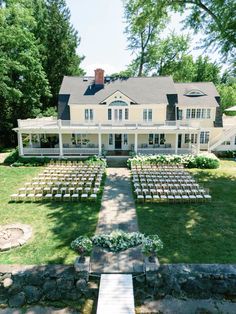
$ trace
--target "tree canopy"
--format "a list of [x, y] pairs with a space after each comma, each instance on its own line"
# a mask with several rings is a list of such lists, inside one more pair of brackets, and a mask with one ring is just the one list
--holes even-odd
[[67, 8], [64, 0], [7, 0], [1, 3], [0, 10], [0, 102], [2, 107], [0, 125], [1, 137], [5, 142], [9, 142], [12, 134], [11, 130], [16, 124], [17, 119], [27, 118], [44, 114], [55, 114], [55, 107], [57, 103], [57, 97], [63, 76], [66, 75], [79, 75], [84, 73], [80, 66], [80, 62], [84, 59], [76, 54], [76, 49], [79, 44], [80, 39], [77, 33], [70, 24], [70, 14]]

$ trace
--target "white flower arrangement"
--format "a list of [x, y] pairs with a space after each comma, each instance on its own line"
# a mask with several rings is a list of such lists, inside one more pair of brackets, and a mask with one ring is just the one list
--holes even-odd
[[127, 233], [121, 230], [116, 230], [109, 234], [103, 234], [95, 235], [92, 239], [94, 246], [102, 247], [112, 252], [118, 252], [123, 251], [129, 248], [142, 244], [144, 237], [145, 236], [141, 233], [137, 232]]

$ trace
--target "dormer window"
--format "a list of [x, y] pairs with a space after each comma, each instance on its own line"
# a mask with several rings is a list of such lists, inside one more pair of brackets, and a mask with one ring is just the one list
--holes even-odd
[[125, 101], [119, 100], [114, 100], [116, 101], [112, 101], [109, 105], [110, 106], [128, 106], [128, 105]]
[[185, 96], [195, 97], [198, 96], [205, 96], [206, 94], [200, 90], [196, 89], [193, 89], [191, 90], [186, 93], [185, 92]]

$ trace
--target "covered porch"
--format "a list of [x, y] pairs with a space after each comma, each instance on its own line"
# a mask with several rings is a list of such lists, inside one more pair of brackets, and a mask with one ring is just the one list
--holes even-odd
[[197, 154], [200, 149], [200, 129], [175, 124], [153, 125], [140, 125], [136, 124], [128, 125], [108, 125], [104, 124], [94, 125], [80, 125], [72, 124], [68, 121], [56, 120], [52, 119], [35, 119], [19, 120], [17, 129], [18, 137], [19, 151], [21, 156], [57, 156], [61, 157], [66, 156], [87, 156], [92, 155], [115, 156], [128, 156], [132, 153], [139, 154]]
[[140, 133], [106, 133], [102, 134], [74, 133], [70, 134], [66, 133], [25, 133], [19, 132], [18, 136], [20, 156], [57, 156], [61, 157], [66, 156], [88, 156], [92, 155], [115, 156], [128, 156], [133, 153], [140, 154], [196, 154], [199, 150], [199, 134], [195, 133], [188, 134], [188, 133]]

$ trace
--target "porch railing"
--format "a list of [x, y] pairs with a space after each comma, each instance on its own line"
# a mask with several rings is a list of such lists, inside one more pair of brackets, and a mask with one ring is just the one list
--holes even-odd
[[118, 123], [114, 121], [110, 122], [109, 121], [102, 123], [96, 123], [92, 121], [84, 123], [79, 123], [75, 121], [69, 120], [58, 120], [51, 118], [46, 119], [42, 118], [37, 119], [32, 119], [18, 120], [18, 127], [22, 129], [33, 128], [31, 129], [46, 128], [57, 128], [55, 129], [64, 128], [75, 128], [73, 127], [84, 129], [84, 128], [89, 129], [101, 130], [102, 129], [114, 129], [118, 128], [127, 129], [136, 129], [151, 128], [168, 127], [172, 128], [181, 126], [184, 127], [188, 127], [193, 124], [189, 121], [183, 121], [179, 120], [169, 121], [163, 121], [163, 123], [157, 124], [153, 122], [144, 123], [146, 122], [141, 122], [126, 123], [124, 120]]
[[23, 148], [23, 151], [24, 155], [33, 155], [37, 156], [50, 155], [59, 155], [60, 153], [60, 152], [59, 148], [30, 148], [26, 147], [28, 148]]
[[[24, 147], [23, 149], [23, 153], [24, 155], [39, 156], [47, 156], [60, 155], [60, 149], [58, 148], [34, 148]], [[99, 149], [97, 148], [63, 148], [63, 155], [68, 155], [66, 156], [73, 155], [96, 155], [99, 153]]]
[[66, 155], [95, 155], [99, 154], [99, 149], [97, 148], [63, 148], [63, 154]]

